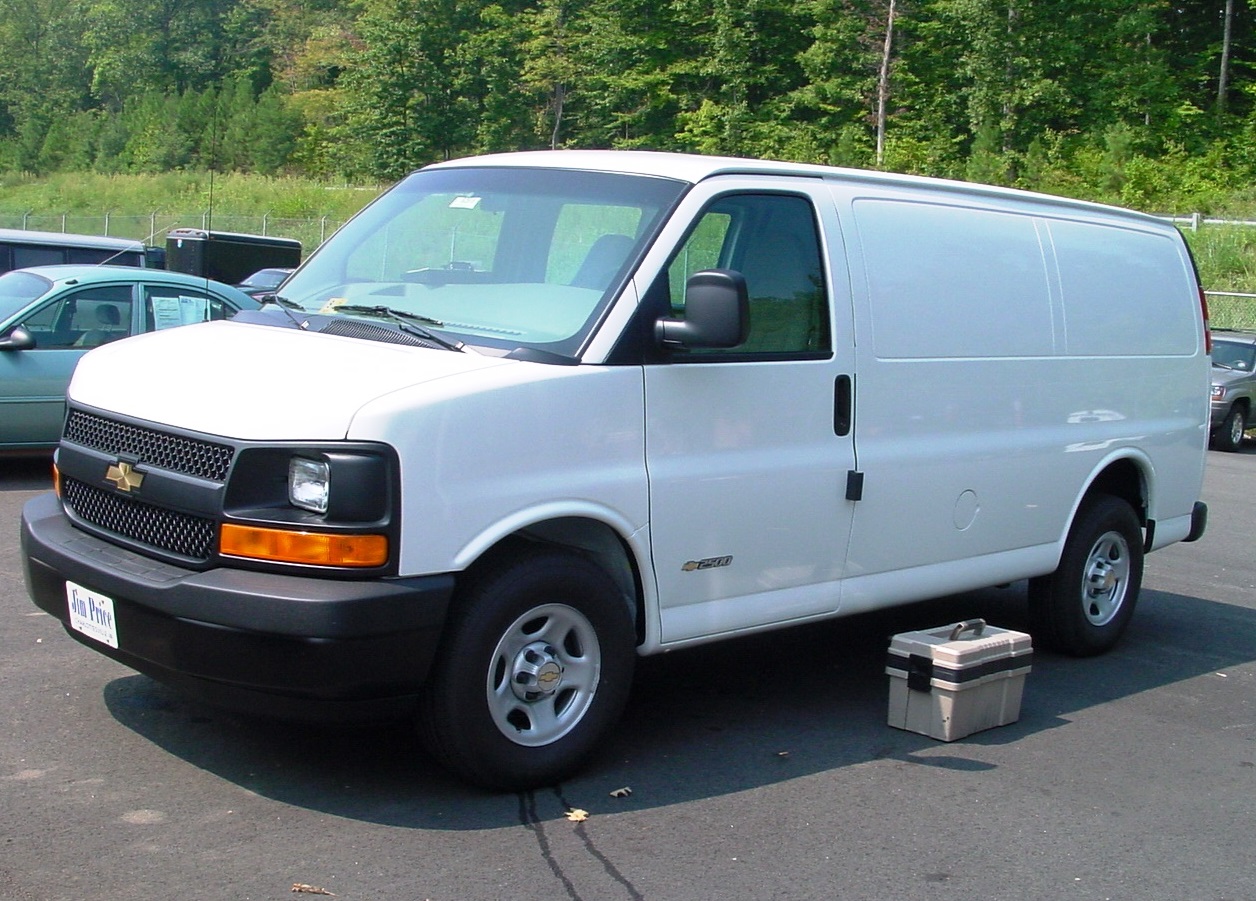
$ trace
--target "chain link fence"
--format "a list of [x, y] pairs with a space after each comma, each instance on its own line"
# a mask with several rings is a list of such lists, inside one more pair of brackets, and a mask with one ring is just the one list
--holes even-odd
[[314, 218], [281, 218], [268, 215], [236, 216], [205, 212], [191, 217], [155, 211], [145, 215], [127, 215], [107, 213], [92, 215], [0, 211], [0, 228], [5, 228], [126, 238], [140, 240], [149, 245], [164, 246], [167, 233], [173, 228], [198, 228], [217, 231], [264, 235], [294, 239], [301, 241], [303, 252], [306, 256], [342, 225], [343, 221], [328, 217]]
[[1243, 329], [1256, 330], [1256, 294], [1247, 294], [1228, 292], [1206, 292], [1208, 304], [1210, 326], [1215, 329]]

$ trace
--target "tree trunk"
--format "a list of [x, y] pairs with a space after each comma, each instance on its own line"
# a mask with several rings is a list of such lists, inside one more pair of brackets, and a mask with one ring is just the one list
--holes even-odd
[[1217, 112], [1219, 116], [1226, 112], [1232, 35], [1233, 0], [1226, 0], [1224, 14], [1222, 51], [1221, 56], [1217, 100]]
[[883, 160], [889, 89], [889, 80], [892, 52], [893, 35], [896, 7], [896, 0], [889, 0], [886, 21], [885, 38], [883, 52], [879, 74], [878, 87], [876, 126], [876, 167], [880, 168]]

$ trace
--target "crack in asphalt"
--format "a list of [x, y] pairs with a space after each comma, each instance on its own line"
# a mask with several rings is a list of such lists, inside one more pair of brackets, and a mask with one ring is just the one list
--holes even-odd
[[[543, 860], [563, 886], [570, 901], [585, 901], [555, 855], [543, 822], [539, 814], [536, 794], [532, 791], [518, 793], [520, 823], [535, 836]], [[623, 887], [630, 901], [644, 901], [644, 897], [633, 884], [596, 845], [585, 822], [574, 823], [574, 832], [590, 856], [599, 863], [603, 871], [615, 882]], [[561, 806], [561, 811], [564, 815], [575, 807], [563, 796], [561, 787], [555, 787], [550, 789]]]

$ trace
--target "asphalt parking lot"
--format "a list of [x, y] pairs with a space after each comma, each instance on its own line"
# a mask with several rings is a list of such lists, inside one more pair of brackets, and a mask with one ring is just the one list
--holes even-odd
[[887, 726], [886, 644], [890, 634], [981, 616], [997, 626], [1024, 629], [1024, 584], [642, 660], [628, 713], [603, 755], [581, 776], [550, 790], [487, 795], [453, 782], [424, 758], [403, 727], [332, 730], [255, 721], [203, 707], [80, 646], [28, 601], [22, 586], [17, 524], [22, 502], [47, 486], [47, 463], [0, 461], [0, 900], [13, 901], [300, 898], [329, 892], [342, 901], [624, 899], [1158, 899], [1224, 901], [1256, 900], [1256, 557], [1252, 549], [1256, 445], [1235, 454], [1210, 453], [1205, 497], [1212, 511], [1206, 538], [1150, 555], [1140, 607], [1124, 642], [1106, 657], [1079, 660], [1036, 653], [1018, 722], [947, 744]]

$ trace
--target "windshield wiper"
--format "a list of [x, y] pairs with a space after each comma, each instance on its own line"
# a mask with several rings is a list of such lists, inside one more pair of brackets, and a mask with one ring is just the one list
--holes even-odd
[[271, 293], [264, 296], [263, 305], [271, 303], [279, 307], [298, 329], [307, 330], [309, 326], [308, 319], [302, 320], [295, 315], [293, 311], [298, 310], [305, 312], [304, 307], [280, 295]]
[[416, 336], [433, 342], [449, 350], [462, 352], [466, 350], [462, 342], [451, 341], [440, 336], [429, 330], [426, 326], [440, 328], [444, 326], [443, 322], [434, 318], [382, 305], [354, 305], [350, 304], [337, 306], [334, 311], [338, 313], [346, 312], [370, 315], [391, 320], [404, 331]]

